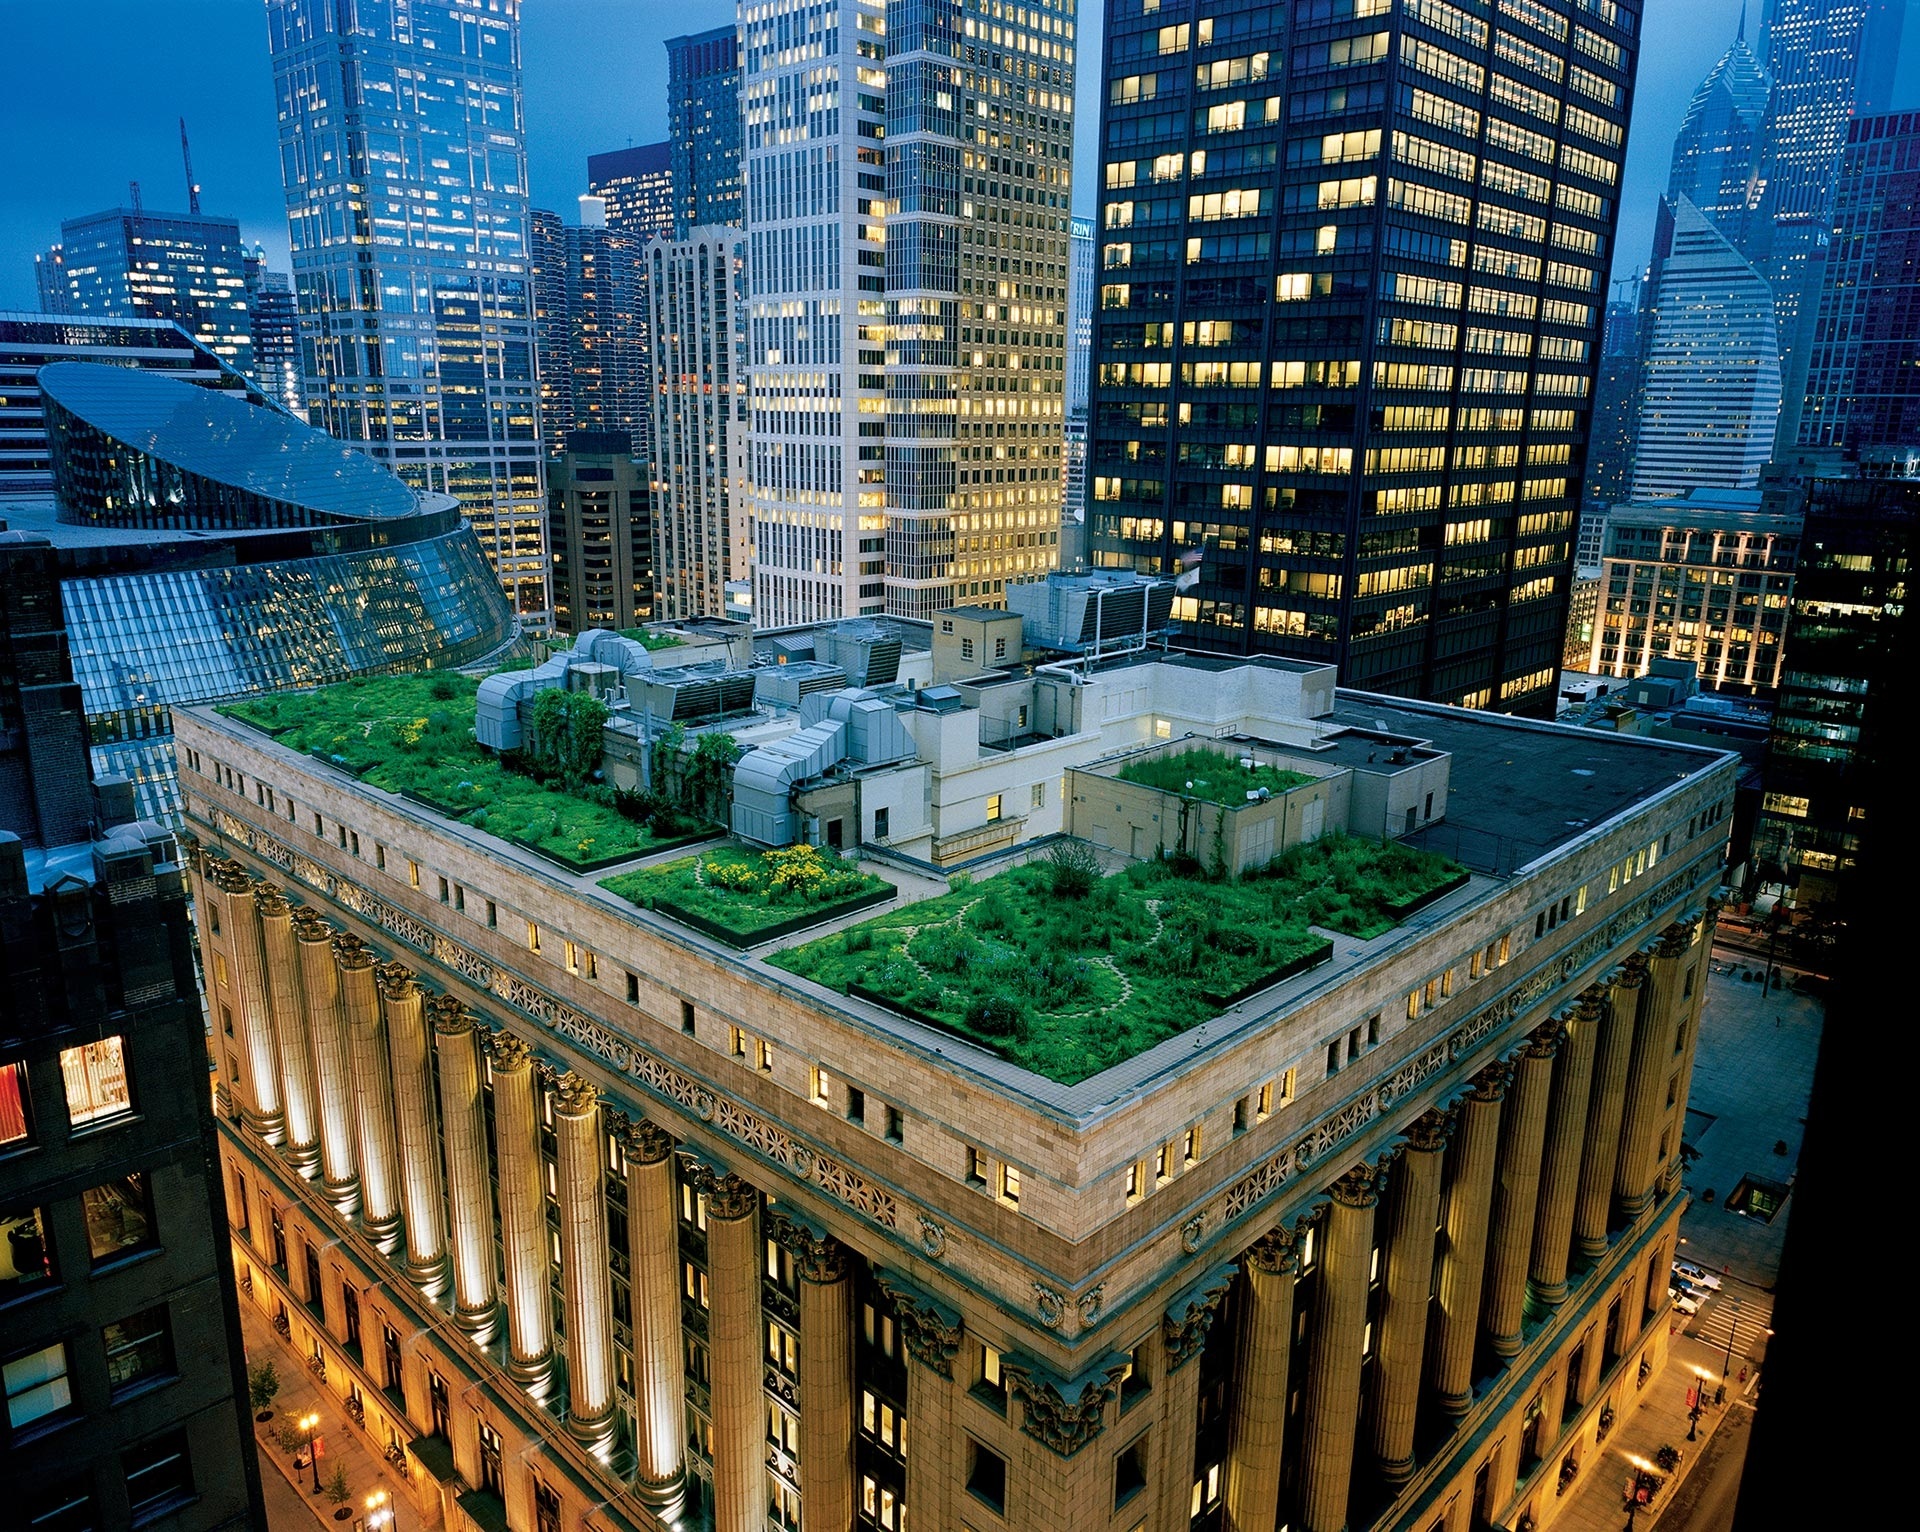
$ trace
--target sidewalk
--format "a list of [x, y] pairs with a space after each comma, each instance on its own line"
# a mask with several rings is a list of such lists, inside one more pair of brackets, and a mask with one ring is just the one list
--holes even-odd
[[[352, 1532], [365, 1518], [367, 1495], [383, 1488], [388, 1494], [386, 1508], [395, 1514], [386, 1532], [426, 1532], [426, 1526], [386, 1459], [375, 1456], [345, 1415], [340, 1397], [318, 1382], [308, 1370], [304, 1360], [273, 1330], [266, 1315], [243, 1293], [239, 1304], [248, 1367], [270, 1359], [280, 1378], [280, 1389], [273, 1402], [274, 1419], [254, 1426], [260, 1469], [270, 1508], [288, 1504], [287, 1497], [272, 1493], [276, 1476], [295, 1490], [315, 1520], [289, 1525], [270, 1509], [270, 1532], [311, 1532], [316, 1525], [330, 1532]], [[293, 1456], [280, 1450], [274, 1435], [283, 1420], [296, 1420], [311, 1411], [321, 1416], [321, 1480], [324, 1485], [337, 1465], [344, 1465], [351, 1494], [344, 1504], [352, 1515], [336, 1521], [336, 1506], [323, 1494], [312, 1493], [312, 1468], [294, 1469]]]
[[1689, 1422], [1685, 1396], [1696, 1366], [1709, 1374], [1706, 1384], [1709, 1400], [1720, 1379], [1720, 1352], [1679, 1333], [1670, 1338], [1667, 1364], [1637, 1395], [1628, 1390], [1612, 1430], [1597, 1449], [1601, 1460], [1585, 1470], [1569, 1502], [1550, 1523], [1552, 1532], [1619, 1532], [1625, 1521], [1624, 1487], [1632, 1471], [1631, 1456], [1651, 1463], [1662, 1444], [1670, 1444], [1683, 1454], [1673, 1473], [1663, 1475], [1664, 1483], [1650, 1507], [1642, 1507], [1635, 1522], [1641, 1532], [1654, 1526], [1691, 1470], [1700, 1462], [1714, 1433], [1736, 1408], [1746, 1408], [1736, 1381], [1729, 1377], [1727, 1403], [1717, 1409], [1710, 1402], [1699, 1418], [1697, 1440], [1687, 1441]]

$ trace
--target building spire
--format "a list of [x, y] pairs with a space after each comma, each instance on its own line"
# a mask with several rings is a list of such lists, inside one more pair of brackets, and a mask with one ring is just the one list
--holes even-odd
[[1736, 36], [1736, 41], [1744, 41], [1746, 6], [1745, 0], [1742, 0]]

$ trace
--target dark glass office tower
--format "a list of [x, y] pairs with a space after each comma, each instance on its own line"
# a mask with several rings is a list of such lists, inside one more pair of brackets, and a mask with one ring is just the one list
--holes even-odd
[[607, 227], [634, 234], [643, 246], [654, 237], [672, 237], [674, 225], [672, 144], [666, 141], [587, 156], [589, 192], [605, 201]]
[[0, 539], [0, 1366], [5, 1406], [0, 1415], [0, 1523], [10, 1528], [241, 1532], [264, 1525], [223, 1193], [218, 1176], [210, 1086], [179, 842], [165, 826], [136, 818], [134, 787], [119, 777], [90, 782], [84, 709], [68, 663], [58, 554], [45, 538], [13, 533]]
[[1169, 573], [1199, 549], [1197, 576], [1176, 603], [1181, 640], [1197, 648], [1337, 660], [1346, 684], [1482, 707], [1544, 712], [1552, 702], [1637, 45], [1638, 5], [1607, 0], [1303, 0], [1292, 8], [1249, 0], [1169, 0], [1153, 10], [1109, 0], [1107, 22], [1089, 533], [1096, 565]]
[[674, 237], [684, 239], [695, 226], [743, 224], [739, 47], [734, 26], [729, 25], [701, 33], [667, 39], [669, 74], [668, 97], [672, 173]]
[[1802, 444], [1848, 447], [1868, 454], [1886, 448], [1920, 450], [1920, 379], [1914, 366], [1915, 336], [1920, 333], [1920, 112], [1859, 118], [1850, 124], [1835, 195], [1834, 231], [1820, 291], [1800, 433]]

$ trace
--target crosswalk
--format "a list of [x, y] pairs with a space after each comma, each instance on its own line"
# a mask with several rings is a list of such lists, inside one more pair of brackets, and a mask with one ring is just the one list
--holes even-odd
[[1684, 1332], [1702, 1343], [1724, 1351], [1730, 1346], [1735, 1366], [1747, 1361], [1757, 1361], [1764, 1353], [1768, 1329], [1771, 1324], [1771, 1298], [1761, 1295], [1735, 1295], [1720, 1291], [1710, 1297]]

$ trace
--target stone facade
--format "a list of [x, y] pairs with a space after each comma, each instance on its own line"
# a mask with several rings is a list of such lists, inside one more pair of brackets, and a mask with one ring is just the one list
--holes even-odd
[[[884, 1010], [819, 989], [633, 907], [517, 848], [380, 792], [202, 710], [178, 717], [205, 952], [243, 985], [265, 913], [294, 900], [304, 959], [322, 922], [336, 929], [331, 979], [310, 961], [262, 990], [263, 1031], [243, 1052], [282, 1071], [261, 1095], [237, 1046], [222, 1143], [231, 1196], [254, 1199], [235, 1253], [245, 1284], [266, 1284], [376, 1443], [406, 1463], [422, 1511], [460, 1526], [462, 1496], [497, 1495], [508, 1525], [579, 1527], [890, 1527], [1095, 1529], [1468, 1528], [1477, 1518], [1545, 1526], [1666, 1353], [1666, 1271], [1681, 1207], [1679, 1143], [1734, 767], [1712, 753], [1504, 878], [1479, 876], [1406, 924], [1088, 1083], [1058, 1088]], [[291, 1141], [287, 1106], [311, 1073], [319, 1154]], [[432, 1144], [445, 1222], [434, 1245], [416, 1231]], [[265, 1241], [276, 1221], [318, 1260], [273, 1260]], [[313, 1066], [290, 1060], [284, 1041], [304, 1027]], [[1675, 748], [1605, 738], [1596, 753]], [[375, 1165], [393, 1189], [370, 1202]]]

